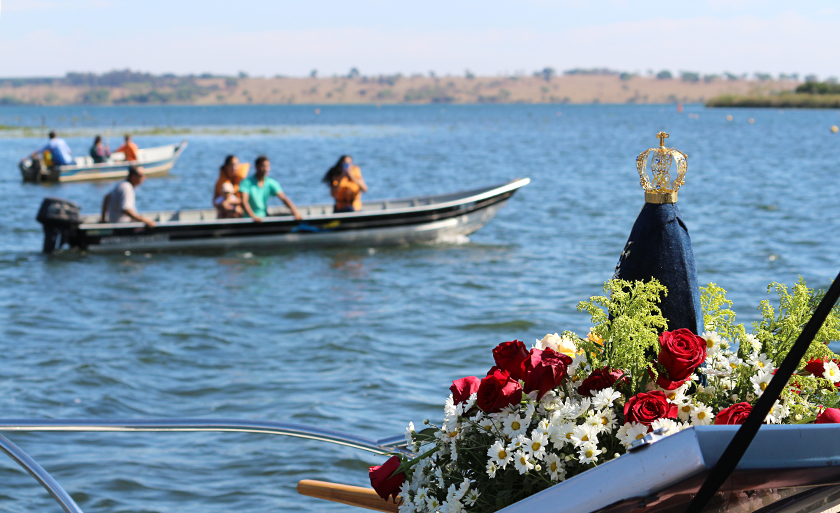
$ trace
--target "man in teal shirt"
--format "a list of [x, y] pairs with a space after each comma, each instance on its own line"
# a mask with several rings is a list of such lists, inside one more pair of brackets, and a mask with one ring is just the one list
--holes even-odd
[[247, 178], [240, 182], [239, 187], [246, 216], [252, 218], [256, 222], [262, 222], [262, 218], [267, 215], [267, 207], [269, 198], [276, 195], [291, 211], [293, 216], [298, 220], [302, 218], [292, 201], [284, 194], [280, 185], [277, 181], [267, 176], [270, 170], [270, 160], [264, 156], [259, 156], [255, 162], [255, 175]]

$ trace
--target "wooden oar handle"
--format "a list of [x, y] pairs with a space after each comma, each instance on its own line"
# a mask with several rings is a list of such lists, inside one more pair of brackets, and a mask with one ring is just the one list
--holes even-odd
[[398, 508], [401, 498], [397, 496], [396, 503], [390, 500], [386, 501], [379, 497], [373, 489], [313, 480], [301, 480], [296, 487], [299, 494], [316, 498], [350, 505], [373, 510], [391, 513], [398, 513]]

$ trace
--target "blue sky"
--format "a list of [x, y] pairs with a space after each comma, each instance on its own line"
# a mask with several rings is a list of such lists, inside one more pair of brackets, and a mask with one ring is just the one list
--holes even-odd
[[500, 0], [425, 1], [343, 0], [276, 1], [92, 0], [0, 0], [0, 76], [58, 76], [70, 71], [102, 71], [127, 68], [155, 72], [232, 74], [242, 70], [256, 76], [302, 76], [317, 68], [322, 75], [343, 74], [355, 66], [364, 74], [420, 73], [463, 74], [465, 69], [488, 75], [533, 71], [548, 66], [561, 70], [577, 67], [602, 67], [641, 72], [656, 70], [751, 73], [755, 72], [815, 74], [822, 77], [840, 76], [840, 62], [833, 51], [840, 37], [840, 4], [831, 1], [793, 2], [749, 0], [704, 0], [665, 2], [617, 0], [596, 1]]

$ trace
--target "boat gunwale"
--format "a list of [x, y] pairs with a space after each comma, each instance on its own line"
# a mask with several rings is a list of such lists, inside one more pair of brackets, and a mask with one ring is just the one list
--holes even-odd
[[[458, 206], [467, 203], [481, 201], [521, 188], [530, 183], [530, 178], [523, 178], [514, 180], [498, 186], [462, 192], [471, 195], [446, 202], [400, 208], [308, 216], [301, 221], [319, 221], [377, 217], [385, 214], [394, 215], [442, 210]], [[191, 226], [198, 226], [209, 227], [215, 225], [249, 225], [255, 222], [250, 218], [234, 218], [192, 221], [169, 221], [157, 223], [155, 228]], [[82, 223], [77, 230], [87, 231], [94, 230], [137, 228], [146, 226], [141, 222], [131, 222], [129, 223]], [[402, 202], [418, 199], [433, 199], [437, 197], [453, 196], [461, 193], [452, 193], [439, 195], [380, 200], [377, 203]], [[287, 222], [294, 217], [290, 214], [275, 216], [266, 216], [263, 220], [262, 224], [273, 224]], [[179, 210], [154, 212], [158, 214], [182, 212]], [[186, 209], [191, 210], [208, 211], [212, 209]], [[299, 208], [313, 207], [317, 205], [304, 205]], [[474, 191], [484, 191], [477, 194]]]

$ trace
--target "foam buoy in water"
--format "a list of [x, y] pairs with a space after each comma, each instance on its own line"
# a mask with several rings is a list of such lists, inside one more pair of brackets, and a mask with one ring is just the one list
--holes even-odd
[[749, 124], [754, 124], [755, 122], [756, 121], [752, 118], [749, 118], [748, 120]]
[[835, 126], [832, 126], [830, 130], [831, 130], [832, 133], [837, 133], [840, 129], [837, 125], [833, 125]]
[[320, 112], [320, 109], [316, 108], [314, 112], [315, 112], [316, 115], [320, 114], [321, 110]]
[[727, 121], [731, 121], [733, 120], [733, 116], [731, 115], [727, 115], [726, 118]]

